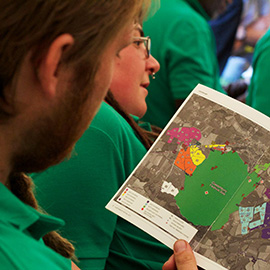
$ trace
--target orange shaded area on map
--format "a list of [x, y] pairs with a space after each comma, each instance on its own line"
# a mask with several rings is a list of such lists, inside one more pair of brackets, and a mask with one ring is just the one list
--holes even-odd
[[187, 173], [187, 174], [192, 175], [196, 168], [196, 164], [195, 166], [190, 155], [190, 147], [188, 147], [187, 150], [182, 149], [180, 150], [174, 163], [175, 165]]

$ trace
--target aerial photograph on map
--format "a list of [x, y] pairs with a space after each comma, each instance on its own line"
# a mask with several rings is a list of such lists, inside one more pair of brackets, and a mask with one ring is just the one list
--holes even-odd
[[133, 173], [126, 185], [195, 227], [198, 231], [191, 242], [192, 248], [198, 253], [216, 262], [227, 269], [236, 270], [270, 269], [270, 150], [270, 135], [268, 130], [239, 114], [200, 95], [193, 94], [183, 108], [166, 129], [139, 166]]

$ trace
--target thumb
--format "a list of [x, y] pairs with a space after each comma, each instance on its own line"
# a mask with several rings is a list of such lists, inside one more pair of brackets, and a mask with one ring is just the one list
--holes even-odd
[[193, 252], [190, 246], [186, 241], [182, 240], [178, 240], [174, 245], [174, 254], [175, 262], [177, 269], [178, 270], [198, 270], [196, 260]]

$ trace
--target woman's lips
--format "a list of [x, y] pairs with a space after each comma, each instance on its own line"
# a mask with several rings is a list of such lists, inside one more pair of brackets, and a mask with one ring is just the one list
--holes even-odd
[[141, 84], [142, 87], [147, 88], [148, 87], [150, 83], [148, 82], [149, 83], [145, 83]]

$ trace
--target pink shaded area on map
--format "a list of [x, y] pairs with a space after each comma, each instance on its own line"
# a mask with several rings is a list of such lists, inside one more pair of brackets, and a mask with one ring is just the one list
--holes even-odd
[[174, 138], [178, 139], [177, 140], [177, 144], [185, 143], [183, 144], [188, 145], [189, 145], [193, 139], [197, 139], [195, 140], [199, 141], [201, 137], [201, 132], [197, 128], [191, 127], [184, 127], [179, 130], [179, 128], [175, 128], [170, 130], [168, 130], [166, 134], [170, 136], [168, 143], [171, 143]]

